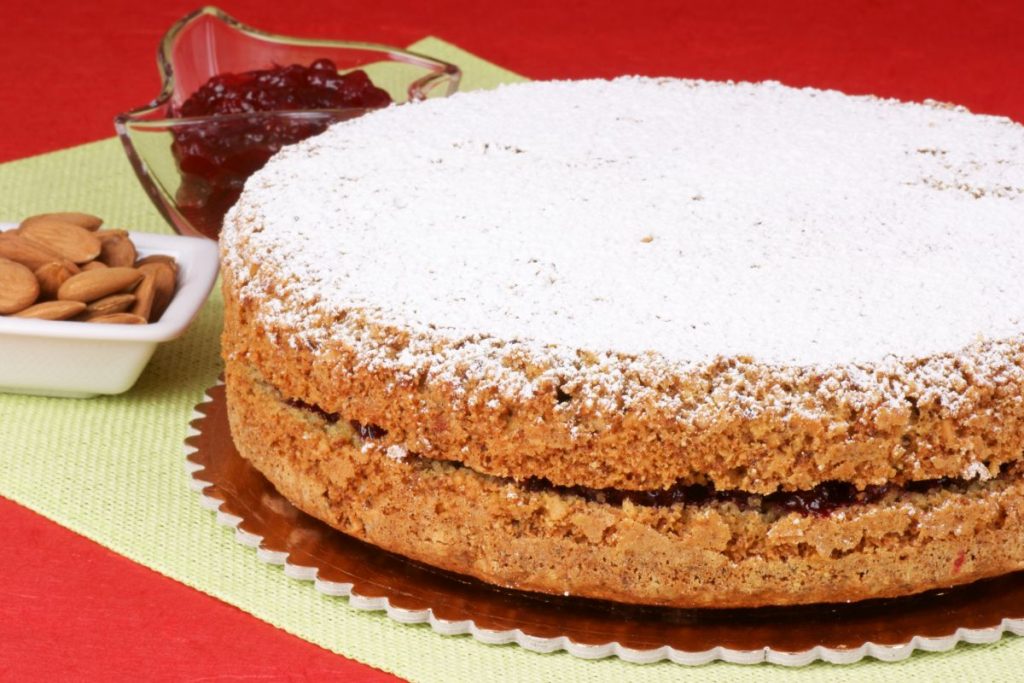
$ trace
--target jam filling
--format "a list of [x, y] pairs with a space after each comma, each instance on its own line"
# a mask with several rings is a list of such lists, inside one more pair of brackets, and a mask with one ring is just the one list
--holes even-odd
[[679, 504], [695, 506], [713, 502], [734, 504], [742, 510], [796, 512], [802, 515], [825, 517], [842, 508], [877, 502], [891, 492], [913, 492], [924, 493], [940, 487], [960, 492], [966, 489], [968, 481], [947, 477], [909, 482], [900, 486], [886, 484], [869, 486], [862, 490], [850, 483], [839, 481], [825, 481], [809, 490], [795, 491], [778, 491], [768, 494], [758, 494], [735, 490], [716, 490], [714, 485], [678, 483], [667, 489], [637, 491], [611, 488], [595, 488], [558, 485], [540, 477], [530, 477], [521, 483], [530, 492], [550, 491], [562, 495], [576, 496], [588, 501], [620, 506], [626, 501], [638, 506], [657, 507]]
[[[285, 402], [290, 406], [313, 414], [324, 420], [329, 424], [335, 424], [340, 421], [341, 417], [339, 413], [330, 413], [315, 405], [303, 401], [299, 399], [289, 399]], [[388, 431], [375, 424], [363, 424], [355, 420], [350, 420], [349, 424], [362, 440], [374, 440], [382, 438], [387, 435]]]
[[330, 424], [334, 424], [340, 421], [340, 414], [336, 413], [329, 413], [318, 406], [301, 400], [292, 398], [286, 400], [286, 404], [291, 407], [307, 412], [316, 416]]
[[[393, 102], [387, 92], [375, 86], [364, 71], [357, 70], [341, 74], [330, 59], [320, 59], [307, 66], [296, 64], [240, 73], [225, 73], [214, 76], [193, 93], [175, 112], [176, 117], [218, 116], [211, 120], [173, 128], [172, 150], [182, 181], [175, 199], [183, 215], [201, 232], [215, 238], [219, 232], [224, 213], [238, 200], [245, 180], [285, 145], [297, 142], [322, 132], [332, 123], [368, 110], [386, 107]], [[265, 116], [258, 113], [297, 110], [345, 110], [352, 114], [336, 117]]]
[[[758, 510], [762, 512], [796, 512], [805, 516], [827, 517], [836, 511], [850, 506], [871, 504], [880, 500], [889, 494], [898, 492], [925, 493], [941, 488], [960, 493], [965, 491], [970, 482], [966, 479], [946, 477], [914, 481], [899, 485], [884, 484], [868, 486], [862, 490], [850, 483], [839, 481], [825, 481], [809, 490], [795, 491], [778, 491], [768, 494], [758, 494], [735, 490], [717, 490], [713, 484], [690, 484], [680, 482], [666, 489], [648, 490], [632, 490], [559, 485], [541, 477], [530, 477], [520, 481], [508, 478], [508, 483], [516, 483], [529, 492], [549, 492], [618, 507], [627, 501], [635, 505], [647, 507], [661, 507], [679, 504], [697, 506], [709, 503], [732, 503], [743, 510]], [[340, 414], [326, 412], [322, 408], [297, 399], [288, 399], [287, 405], [315, 414], [332, 425], [341, 420]], [[349, 425], [364, 440], [377, 440], [387, 435], [387, 430], [377, 425], [350, 420]], [[456, 467], [465, 467], [462, 463], [455, 461], [445, 461]], [[1001, 475], [1007, 471], [1011, 465], [1005, 463], [1000, 470]], [[408, 458], [422, 457], [410, 452]]]

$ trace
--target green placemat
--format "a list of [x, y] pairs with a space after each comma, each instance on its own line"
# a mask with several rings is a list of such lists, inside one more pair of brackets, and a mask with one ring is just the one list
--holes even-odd
[[[217, 597], [291, 633], [339, 653], [416, 681], [475, 681], [499, 678], [509, 681], [596, 681], [643, 677], [651, 680], [748, 681], [803, 680], [826, 676], [833, 681], [881, 681], [906, 676], [930, 680], [1021, 680], [1024, 639], [1009, 637], [992, 646], [963, 646], [944, 654], [918, 654], [898, 665], [869, 661], [849, 666], [814, 665], [800, 669], [714, 664], [692, 669], [669, 663], [637, 667], [616, 660], [582, 661], [564, 653], [540, 655], [512, 646], [486, 646], [466, 637], [442, 637], [425, 626], [400, 625], [378, 613], [357, 612], [342, 599], [324, 597], [309, 584], [287, 578], [279, 568], [266, 566], [233, 540], [231, 531], [217, 525], [188, 487], [181, 445], [193, 407], [220, 372], [218, 345], [222, 300], [216, 291], [184, 338], [162, 345], [134, 389], [120, 396], [82, 400], [0, 395], [0, 493], [119, 553], [168, 576]], [[104, 216], [111, 225], [168, 233], [168, 229], [140, 189], [115, 138], [0, 166], [0, 219], [70, 207]], [[412, 48], [462, 66], [465, 90], [523, 79], [440, 40], [428, 37]]]

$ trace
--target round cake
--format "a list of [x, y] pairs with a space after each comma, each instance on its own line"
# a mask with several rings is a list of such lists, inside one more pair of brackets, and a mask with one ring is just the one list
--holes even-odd
[[916, 104], [779, 85], [633, 78], [608, 81], [536, 82], [389, 108], [336, 126], [317, 137], [285, 149], [249, 180], [221, 235], [225, 313], [223, 348], [231, 430], [239, 451], [299, 508], [345, 533], [424, 563], [516, 589], [674, 607], [741, 607], [847, 601], [906, 595], [1024, 569], [1024, 126], [935, 102]]

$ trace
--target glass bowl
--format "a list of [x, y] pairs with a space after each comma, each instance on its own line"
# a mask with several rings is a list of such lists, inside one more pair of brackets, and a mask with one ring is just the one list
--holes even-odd
[[[371, 43], [295, 38], [271, 34], [246, 26], [215, 7], [206, 7], [189, 14], [173, 25], [161, 41], [157, 59], [164, 83], [158, 97], [149, 104], [115, 117], [115, 127], [134, 170], [146, 193], [177, 233], [217, 238], [224, 214], [237, 197], [238, 191], [213, 191], [195, 176], [182, 172], [172, 149], [176, 141], [190, 135], [214, 136], [246, 126], [304, 131], [305, 137], [321, 131], [331, 124], [365, 114], [369, 110], [361, 108], [273, 111], [226, 115], [175, 117], [183, 102], [213, 76], [298, 64], [306, 66], [323, 57], [332, 60], [342, 74], [359, 68], [367, 73], [374, 85], [387, 91], [396, 103], [449, 95], [457, 90], [461, 74], [456, 66], [399, 48]], [[247, 149], [247, 138], [259, 136], [232, 135], [231, 158], [247, 160], [237, 171], [238, 185], [266, 160], [266, 144], [261, 142]]]

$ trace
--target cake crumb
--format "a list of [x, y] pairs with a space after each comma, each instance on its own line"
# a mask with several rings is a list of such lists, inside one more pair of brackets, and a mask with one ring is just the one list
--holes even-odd
[[976, 461], [970, 463], [963, 473], [963, 478], [968, 480], [975, 479], [982, 481], [986, 481], [992, 478], [992, 474], [987, 466], [983, 463]]
[[393, 444], [386, 449], [386, 456], [391, 459], [397, 462], [401, 462], [404, 461], [408, 454], [407, 450], [403, 445]]

